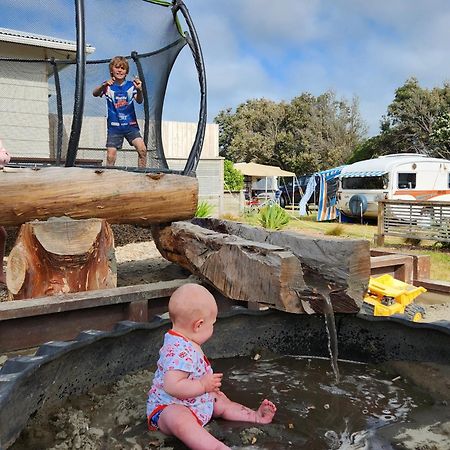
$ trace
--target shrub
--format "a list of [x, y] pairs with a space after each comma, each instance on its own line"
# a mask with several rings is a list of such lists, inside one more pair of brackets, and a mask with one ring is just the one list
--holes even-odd
[[281, 229], [289, 223], [290, 217], [288, 213], [282, 208], [278, 205], [274, 204], [265, 206], [261, 209], [258, 215], [258, 223], [265, 228], [275, 230]]
[[211, 217], [214, 209], [214, 206], [209, 203], [206, 201], [200, 201], [202, 202], [198, 203], [195, 215], [195, 217], [200, 218], [204, 218]]
[[419, 246], [420, 242], [421, 244], [421, 240], [422, 239], [409, 237], [404, 239], [404, 243], [407, 245], [414, 246], [414, 247]]
[[324, 234], [327, 235], [336, 236], [340, 236], [343, 234], [344, 230], [344, 226], [340, 223], [338, 223], [331, 228], [327, 230]]
[[224, 160], [224, 189], [231, 191], [239, 191], [243, 189], [244, 185], [244, 176], [239, 170], [235, 169], [232, 162], [228, 160]]

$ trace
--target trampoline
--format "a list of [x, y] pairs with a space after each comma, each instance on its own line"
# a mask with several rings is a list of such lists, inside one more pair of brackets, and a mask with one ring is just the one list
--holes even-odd
[[[2, 15], [1, 39], [20, 49], [25, 43], [38, 57], [21, 57], [6, 55], [0, 57], [0, 78], [3, 82], [21, 86], [18, 93], [3, 92], [0, 113], [12, 121], [12, 125], [1, 129], [3, 141], [14, 143], [11, 152], [19, 160], [34, 160], [29, 163], [23, 161], [13, 163], [20, 166], [31, 164], [92, 167], [89, 162], [96, 161], [95, 167], [104, 167], [106, 128], [106, 100], [92, 96], [92, 90], [109, 77], [108, 65], [112, 57], [119, 55], [126, 57], [130, 66], [128, 79], [138, 76], [142, 82], [143, 103], [135, 106], [141, 133], [147, 148], [147, 168], [139, 169], [130, 161], [137, 161], [136, 151], [128, 149], [129, 161], [125, 164], [119, 164], [114, 168], [132, 171], [161, 172], [192, 176], [196, 171], [204, 139], [206, 123], [206, 79], [202, 52], [196, 31], [189, 12], [183, 1], [141, 0], [130, 0], [119, 2], [115, 0], [44, 0], [32, 5], [25, 0], [21, 0], [5, 5]], [[187, 156], [184, 168], [175, 170], [169, 167], [164, 150], [162, 134], [162, 117], [169, 77], [177, 57], [185, 46], [189, 47], [197, 73], [199, 88], [199, 111], [195, 136], [191, 149], [183, 150]], [[39, 8], [46, 20], [37, 22], [32, 8]]]

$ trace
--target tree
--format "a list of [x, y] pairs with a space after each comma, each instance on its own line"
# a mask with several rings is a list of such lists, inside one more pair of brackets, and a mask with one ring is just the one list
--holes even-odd
[[244, 188], [244, 176], [239, 170], [235, 169], [232, 162], [228, 160], [224, 160], [224, 186], [226, 190], [233, 191], [238, 191]]
[[355, 98], [349, 103], [345, 100], [338, 100], [331, 90], [317, 97], [306, 92], [288, 102], [276, 102], [265, 99], [257, 99], [249, 100], [237, 107], [234, 114], [231, 109], [222, 110], [214, 120], [219, 126], [219, 136], [220, 154], [230, 160], [271, 164], [301, 174], [310, 173], [342, 164], [350, 157], [355, 148], [361, 141], [366, 132], [366, 128], [360, 116], [358, 103]]
[[447, 83], [441, 88], [423, 89], [416, 78], [410, 78], [400, 87], [396, 90], [393, 102], [387, 107], [387, 114], [383, 117], [380, 136], [376, 143], [375, 153], [380, 154], [411, 152], [427, 154], [431, 156], [440, 156], [449, 155], [445, 131], [448, 125], [448, 113], [450, 113], [450, 87]]
[[434, 156], [443, 158], [450, 159], [450, 112], [445, 112], [438, 117], [433, 124], [432, 130], [430, 136], [430, 140], [432, 144], [434, 151]]
[[272, 101], [265, 99], [252, 99], [238, 106], [234, 114], [228, 109], [219, 113], [215, 120], [219, 125], [219, 137], [220, 155], [235, 162], [239, 161], [246, 162], [254, 161], [265, 164], [270, 164], [278, 142], [280, 132], [282, 132], [282, 125], [284, 118], [284, 103], [278, 104]]

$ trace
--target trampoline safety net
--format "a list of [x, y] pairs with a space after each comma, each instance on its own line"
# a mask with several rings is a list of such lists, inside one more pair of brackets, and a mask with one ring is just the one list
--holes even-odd
[[[199, 75], [201, 94], [205, 95], [202, 57], [200, 47], [194, 42], [197, 36], [183, 1], [139, 0], [42, 0], [36, 3], [25, 0], [5, 0], [0, 25], [0, 137], [18, 164], [25, 164], [29, 161], [60, 165], [106, 166], [107, 107], [105, 97], [93, 97], [93, 89], [110, 78], [109, 65], [111, 58], [118, 55], [126, 57], [129, 64], [128, 80], [138, 77], [142, 82], [144, 98], [142, 104], [134, 103], [141, 135], [147, 147], [147, 170], [170, 171], [164, 153], [161, 122], [165, 95], [170, 72], [179, 53], [186, 44], [190, 46]], [[188, 160], [184, 173], [189, 174], [196, 169], [203, 141], [206, 110], [199, 115], [196, 139], [191, 149], [185, 149]], [[137, 151], [124, 140], [123, 151], [118, 151], [116, 166], [133, 170], [137, 165]], [[81, 58], [77, 52], [80, 42], [84, 43], [85, 53]], [[182, 30], [179, 15], [188, 28], [188, 33]], [[70, 153], [75, 140], [74, 154]]]

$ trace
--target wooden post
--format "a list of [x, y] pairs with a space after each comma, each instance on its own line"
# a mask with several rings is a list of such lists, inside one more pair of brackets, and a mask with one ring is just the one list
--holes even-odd
[[9, 255], [6, 273], [7, 287], [13, 299], [28, 299], [53, 295], [61, 293], [78, 292], [117, 287], [117, 273], [114, 246], [114, 239], [112, 231], [106, 220], [96, 219], [76, 220], [65, 218], [52, 218], [45, 222], [31, 222], [23, 224], [14, 246]]
[[385, 205], [384, 201], [379, 201], [378, 204], [378, 209], [377, 220], [378, 228], [377, 233], [374, 237], [375, 245], [380, 246], [384, 246], [385, 235], [384, 234], [384, 205]]

